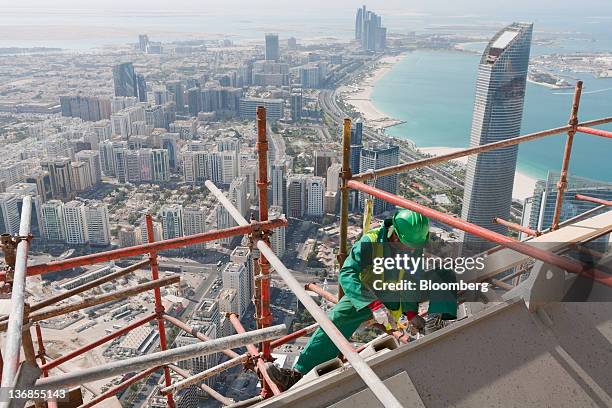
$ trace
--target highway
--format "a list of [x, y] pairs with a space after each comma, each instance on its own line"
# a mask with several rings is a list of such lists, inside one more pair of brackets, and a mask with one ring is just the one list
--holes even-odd
[[[320, 92], [319, 97], [319, 103], [323, 111], [332, 117], [333, 120], [339, 124], [341, 124], [344, 118], [349, 117], [338, 105], [336, 99], [336, 89], [325, 89]], [[463, 183], [451, 174], [439, 168], [429, 167], [423, 169], [427, 174], [431, 175], [433, 179], [439, 181], [442, 186], [463, 189]], [[400, 162], [411, 162], [424, 158], [420, 154], [402, 145], [400, 147]], [[381, 141], [386, 137], [364, 127], [363, 133], [366, 139]], [[340, 84], [347, 81], [355, 71], [355, 65], [350, 63], [351, 70], [346, 69], [342, 76], [336, 79], [335, 84]], [[327, 83], [332, 86], [331, 81]]]

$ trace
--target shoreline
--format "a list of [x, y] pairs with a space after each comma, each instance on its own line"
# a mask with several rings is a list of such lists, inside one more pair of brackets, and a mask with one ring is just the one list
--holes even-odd
[[[512, 198], [524, 202], [525, 199], [533, 196], [536, 183], [538, 179], [534, 177], [530, 176], [523, 172], [516, 170], [515, 175], [512, 196]], [[464, 148], [448, 147], [425, 147], [417, 149], [423, 153], [438, 156], [453, 153]], [[467, 163], [468, 157], [461, 157], [463, 158], [454, 159], [453, 161], [466, 167]]]
[[384, 129], [404, 123], [405, 121], [393, 118], [386, 114], [376, 107], [371, 98], [376, 82], [393, 69], [395, 65], [406, 57], [408, 53], [403, 53], [396, 56], [387, 56], [380, 59], [375, 70], [365, 73], [366, 77], [359, 83], [355, 85], [344, 85], [337, 90], [344, 102], [350, 105], [363, 116], [364, 124], [375, 129]]
[[[393, 69], [395, 65], [406, 57], [408, 53], [403, 53], [396, 56], [390, 56], [384, 57], [379, 60], [379, 66], [374, 70], [367, 73], [365, 78], [359, 83], [355, 85], [346, 85], [339, 88], [338, 91], [344, 102], [350, 105], [362, 115], [365, 125], [378, 129], [384, 129], [406, 122], [389, 117], [376, 106], [371, 99], [372, 93], [377, 81]], [[527, 198], [532, 197], [538, 179], [521, 171], [516, 171], [515, 176], [512, 197], [523, 202]], [[463, 149], [454, 147], [420, 147], [412, 141], [415, 149], [423, 153], [437, 156], [454, 152]], [[452, 160], [464, 166], [467, 165], [467, 157]], [[405, 141], [411, 141], [408, 138], [401, 138]]]

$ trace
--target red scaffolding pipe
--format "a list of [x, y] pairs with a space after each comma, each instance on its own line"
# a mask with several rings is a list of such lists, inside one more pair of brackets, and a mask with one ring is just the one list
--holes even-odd
[[239, 235], [243, 235], [251, 233], [254, 229], [259, 228], [265, 230], [286, 226], [288, 221], [285, 219], [275, 219], [270, 221], [244, 226], [239, 226], [221, 230], [215, 230], [198, 234], [129, 247], [72, 258], [64, 260], [54, 261], [48, 263], [28, 266], [27, 272], [28, 276], [43, 274], [97, 263], [107, 262], [122, 258], [137, 256], [150, 253], [152, 251], [160, 252], [159, 251], [183, 247]]
[[309, 334], [315, 331], [319, 326], [318, 322], [313, 324], [306, 327], [284, 336], [277, 339], [271, 342], [270, 345], [272, 349], [279, 347], [293, 340]]
[[156, 314], [152, 314], [134, 322], [95, 341], [78, 348], [54, 360], [43, 364], [40, 368], [44, 371], [48, 371], [74, 358], [99, 346], [105, 343], [149, 322], [156, 318]]
[[432, 209], [398, 196], [353, 180], [348, 182], [348, 186], [386, 201], [397, 206], [414, 211], [448, 225], [489, 241], [497, 243], [511, 249], [547, 263], [557, 266], [570, 272], [590, 277], [600, 283], [612, 287], [612, 276], [601, 272], [595, 269], [589, 269], [577, 261], [548, 252], [521, 242], [516, 241], [511, 238], [444, 213]]
[[583, 195], [579, 194], [575, 194], [575, 199], [585, 201], [591, 202], [597, 204], [609, 206], [612, 206], [612, 201], [602, 199]]
[[507, 227], [514, 230], [525, 233], [527, 235], [536, 237], [541, 235], [541, 232], [539, 231], [534, 230], [528, 227], [517, 224], [503, 219], [496, 216], [493, 220], [494, 222]]
[[[163, 318], [164, 309], [161, 297], [161, 289], [157, 286], [154, 290], [155, 312], [157, 321], [160, 344], [160, 349], [163, 351], [167, 350], [167, 342], [165, 328], [165, 322]], [[156, 281], [159, 279], [159, 275], [157, 257], [157, 251], [151, 251], [149, 256], [152, 276], [152, 280]], [[147, 237], [149, 244], [154, 243], [154, 235], [153, 220], [151, 214], [147, 214], [145, 218], [147, 231]], [[168, 366], [164, 365], [163, 367], [165, 383], [166, 387], [171, 385], [172, 381], [170, 370]], [[172, 392], [166, 395], [168, 406], [172, 408], [175, 406]]]
[[96, 397], [90, 401], [80, 406], [79, 408], [88, 408], [93, 406], [108, 398], [112, 397], [120, 391], [141, 380], [145, 378], [153, 373], [161, 367], [153, 367], [137, 374], [115, 386], [109, 389], [105, 392]]
[[[268, 177], [267, 179], [268, 170], [267, 155], [268, 147], [266, 123], [266, 108], [260, 105], [257, 109], [257, 126], [258, 136], [256, 144], [256, 150], [258, 158], [258, 177], [257, 181], [258, 193], [259, 221], [264, 222], [268, 220]], [[268, 261], [263, 254], [260, 254], [259, 261], [261, 292], [261, 316], [258, 316], [258, 328], [269, 327], [272, 323], [272, 316], [270, 310], [270, 266]], [[264, 359], [268, 361], [272, 360], [270, 352], [270, 341], [263, 341], [261, 347]], [[263, 232], [261, 238], [266, 244], [270, 245], [269, 233]]]
[[607, 131], [583, 126], [579, 126], [575, 129], [579, 132], [608, 138], [612, 138], [612, 132]]
[[[245, 346], [252, 358], [256, 359], [257, 370], [261, 377], [262, 381], [262, 392], [266, 393], [268, 389], [275, 395], [279, 395], [281, 391], [275, 383], [271, 380], [267, 374], [265, 367], [265, 362], [260, 356], [259, 350], [253, 344], [249, 344]], [[237, 333], [240, 334], [246, 333], [246, 332], [239, 319], [237, 315], [231, 312], [228, 316], [232, 325]], [[262, 396], [267, 397], [266, 394]]]
[[305, 285], [305, 289], [314, 292], [323, 298], [330, 302], [335, 304], [338, 303], [338, 297], [325, 290], [313, 282], [312, 282]]

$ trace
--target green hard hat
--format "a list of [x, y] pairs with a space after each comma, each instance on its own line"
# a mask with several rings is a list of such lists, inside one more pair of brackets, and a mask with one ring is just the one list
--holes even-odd
[[394, 215], [392, 219], [392, 225], [401, 242], [413, 247], [421, 247], [425, 245], [429, 237], [429, 222], [428, 218], [416, 212], [409, 210], [398, 210]]

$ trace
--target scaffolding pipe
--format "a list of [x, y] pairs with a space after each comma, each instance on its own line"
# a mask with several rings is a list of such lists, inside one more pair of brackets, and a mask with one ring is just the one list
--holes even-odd
[[169, 364], [174, 362], [216, 353], [228, 348], [241, 347], [248, 344], [278, 337], [287, 333], [286, 326], [284, 324], [212, 340], [207, 342], [193, 344], [113, 362], [96, 367], [78, 370], [56, 376], [39, 379], [33, 388], [51, 390], [80, 385], [107, 378]]
[[151, 314], [120, 329], [101, 338], [76, 349], [52, 361], [43, 364], [41, 368], [43, 371], [48, 371], [74, 358], [99, 346], [105, 343], [149, 322], [156, 318], [156, 314]]
[[228, 212], [233, 219], [237, 222], [239, 226], [247, 226], [251, 224], [248, 222], [226, 196], [211, 180], [206, 180], [204, 184], [215, 197], [223, 206]]
[[32, 204], [32, 200], [31, 196], [24, 196], [22, 205], [19, 232], [21, 239], [17, 246], [14, 272], [12, 285], [11, 302], [11, 307], [7, 325], [8, 329], [5, 341], [5, 346], [3, 354], [4, 359], [2, 373], [1, 387], [13, 388], [15, 381], [20, 359], [20, 353], [25, 312], [26, 269], [29, 246], [29, 240]]
[[386, 201], [397, 206], [417, 212], [430, 218], [484, 239], [488, 241], [494, 242], [520, 253], [559, 267], [564, 269], [570, 272], [590, 277], [598, 282], [607, 286], [612, 287], [612, 276], [601, 272], [595, 269], [590, 269], [578, 262], [568, 258], [557, 255], [515, 240], [511, 238], [452, 216], [424, 206], [414, 202], [368, 185], [355, 181], [348, 181], [350, 187]]
[[278, 258], [267, 244], [259, 240], [256, 245], [271, 263], [277, 273], [305, 307], [316, 321], [321, 325], [321, 327], [363, 380], [383, 406], [387, 408], [401, 408], [402, 406], [397, 399], [376, 375], [364, 360], [357, 354], [348, 341], [325, 313], [315, 302], [291, 273]]
[[[199, 384], [199, 388], [206, 393], [224, 405], [229, 405], [233, 403], [233, 400], [224, 396], [212, 388], [205, 384]], [[185, 378], [189, 378], [189, 373], [186, 371], [180, 368], [175, 365], [169, 365], [170, 369], [179, 375]]]
[[35, 330], [37, 338], [38, 350], [38, 357], [40, 360], [42, 366], [41, 367], [42, 372], [43, 370], [43, 374], [45, 377], [49, 374], [48, 373], [47, 371], [43, 369], [43, 367], [46, 363], [45, 355], [46, 351], [45, 349], [43, 340], [41, 327], [39, 323], [35, 323]]
[[228, 369], [236, 366], [242, 364], [245, 359], [249, 355], [245, 354], [229, 360], [200, 372], [194, 375], [187, 374], [183, 380], [173, 383], [162, 388], [158, 391], [163, 395], [168, 395], [179, 391], [192, 385], [200, 385], [203, 381], [220, 373]]
[[[338, 256], [337, 254], [338, 268], [342, 268], [348, 253], [348, 232], [349, 190], [346, 183], [352, 178], [352, 174], [350, 166], [350, 148], [351, 126], [351, 120], [345, 117], [343, 124], [342, 149], [341, 187], [340, 230]], [[338, 285], [338, 298], [341, 299], [344, 293], [341, 285]]]
[[28, 276], [48, 273], [81, 266], [110, 261], [122, 258], [137, 256], [150, 253], [152, 251], [160, 251], [188, 246], [230, 237], [238, 235], [243, 235], [251, 233], [256, 228], [267, 230], [286, 226], [288, 222], [284, 219], [276, 219], [253, 225], [239, 226], [221, 230], [214, 230], [199, 234], [159, 241], [151, 244], [144, 244], [72, 258], [64, 260], [54, 261], [48, 263], [35, 265], [28, 267]]
[[572, 128], [567, 132], [567, 136], [561, 170], [559, 179], [557, 186], [556, 202], [551, 227], [551, 231], [557, 230], [559, 226], [561, 211], [563, 203], [564, 194], [567, 189], [567, 178], [573, 143], [573, 139], [575, 135], [578, 122], [578, 113], [583, 82], [579, 80], [576, 84], [573, 98], [572, 107], [568, 124]]
[[[451, 153], [400, 164], [380, 169], [357, 174], [351, 177], [352, 180], [361, 181], [387, 175], [395, 174], [446, 162], [455, 159], [471, 155], [485, 152], [522, 143], [539, 139], [547, 136], [559, 134], [572, 130], [572, 126], [567, 125], [561, 127], [553, 128], [512, 138], [479, 146], [467, 148]], [[591, 121], [580, 123], [577, 129], [583, 126], [592, 126], [604, 124], [612, 122], [612, 116]]]
[[94, 280], [88, 283], [42, 301], [31, 306], [30, 309], [31, 312], [38, 310], [80, 293], [97, 287], [105, 283], [113, 280], [149, 265], [149, 259], [134, 264], [128, 267], [120, 269], [112, 273]]
[[305, 289], [314, 292], [326, 300], [330, 302], [335, 304], [338, 303], [338, 297], [335, 296], [329, 292], [325, 290], [313, 282], [306, 285], [305, 284]]
[[[160, 348], [163, 352], [168, 349], [165, 327], [165, 322], [163, 318], [164, 309], [161, 297], [161, 291], [159, 287], [154, 287], [154, 296], [155, 310], [158, 329]], [[157, 252], [152, 250], [149, 254], [149, 258], [151, 269], [152, 280], [155, 282], [159, 281], [159, 276], [157, 256]], [[148, 243], [152, 244], [155, 240], [154, 235], [153, 219], [149, 212], [145, 217]], [[170, 370], [167, 365], [163, 367], [165, 385], [167, 386], [171, 385], [172, 381]], [[172, 393], [166, 394], [168, 407], [174, 408], [175, 404]]]
[[[133, 286], [134, 287], [99, 296], [94, 296], [86, 298], [80, 302], [39, 311], [29, 316], [32, 322], [36, 322], [79, 310], [89, 307], [115, 300], [121, 300], [152, 289], [156, 287], [168, 286], [180, 282], [180, 276], [175, 276], [141, 284]], [[0, 323], [0, 331], [7, 329], [7, 323]]]
[[313, 333], [319, 326], [318, 322], [284, 336], [273, 341], [270, 344], [272, 349], [279, 347], [293, 340], [304, 336]]
[[[258, 190], [258, 200], [259, 222], [264, 222], [268, 220], [268, 149], [266, 117], [266, 108], [263, 106], [258, 106], [256, 111], [257, 123], [257, 140], [255, 148], [257, 154], [258, 168], [257, 186]], [[272, 315], [270, 309], [270, 266], [268, 261], [264, 255], [260, 254], [259, 261], [260, 277], [259, 282], [261, 286], [261, 315], [258, 320], [258, 327], [261, 328], [272, 325]], [[260, 348], [266, 361], [272, 361], [270, 345], [267, 341], [261, 344]], [[258, 238], [270, 245], [269, 234], [263, 230]]]
[[[200, 332], [196, 331], [195, 329], [178, 319], [164, 313], [163, 317], [164, 319], [178, 328], [190, 334], [196, 338], [203, 342], [209, 341], [211, 339]], [[228, 349], [221, 352], [231, 358], [239, 357], [240, 355], [232, 350]]]
[[[258, 348], [251, 343], [245, 345], [250, 356], [254, 359], [256, 359], [256, 364], [257, 370], [262, 379], [262, 389], [269, 389], [274, 395], [278, 395], [282, 392], [275, 383], [270, 378], [267, 373], [264, 359], [260, 355]], [[244, 334], [246, 332], [239, 319], [235, 313], [230, 313], [228, 316], [230, 322], [238, 334]]]
[[612, 138], [612, 132], [607, 131], [598, 129], [594, 129], [589, 127], [581, 126], [576, 127], [576, 131], [588, 134], [604, 137], [608, 138]]
[[602, 205], [605, 206], [612, 206], [612, 201], [602, 199], [583, 195], [579, 194], [575, 194], [575, 199], [580, 200]]
[[492, 218], [495, 223], [505, 226], [510, 229], [517, 231], [522, 232], [529, 236], [536, 237], [541, 235], [541, 231], [534, 230], [528, 227], [517, 224], [503, 219], [498, 217]]
[[79, 408], [88, 408], [94, 406], [103, 401], [115, 395], [122, 390], [139, 381], [147, 377], [162, 367], [153, 367], [139, 373], [120, 383], [112, 387], [103, 393], [94, 398], [88, 402], [78, 407]]

